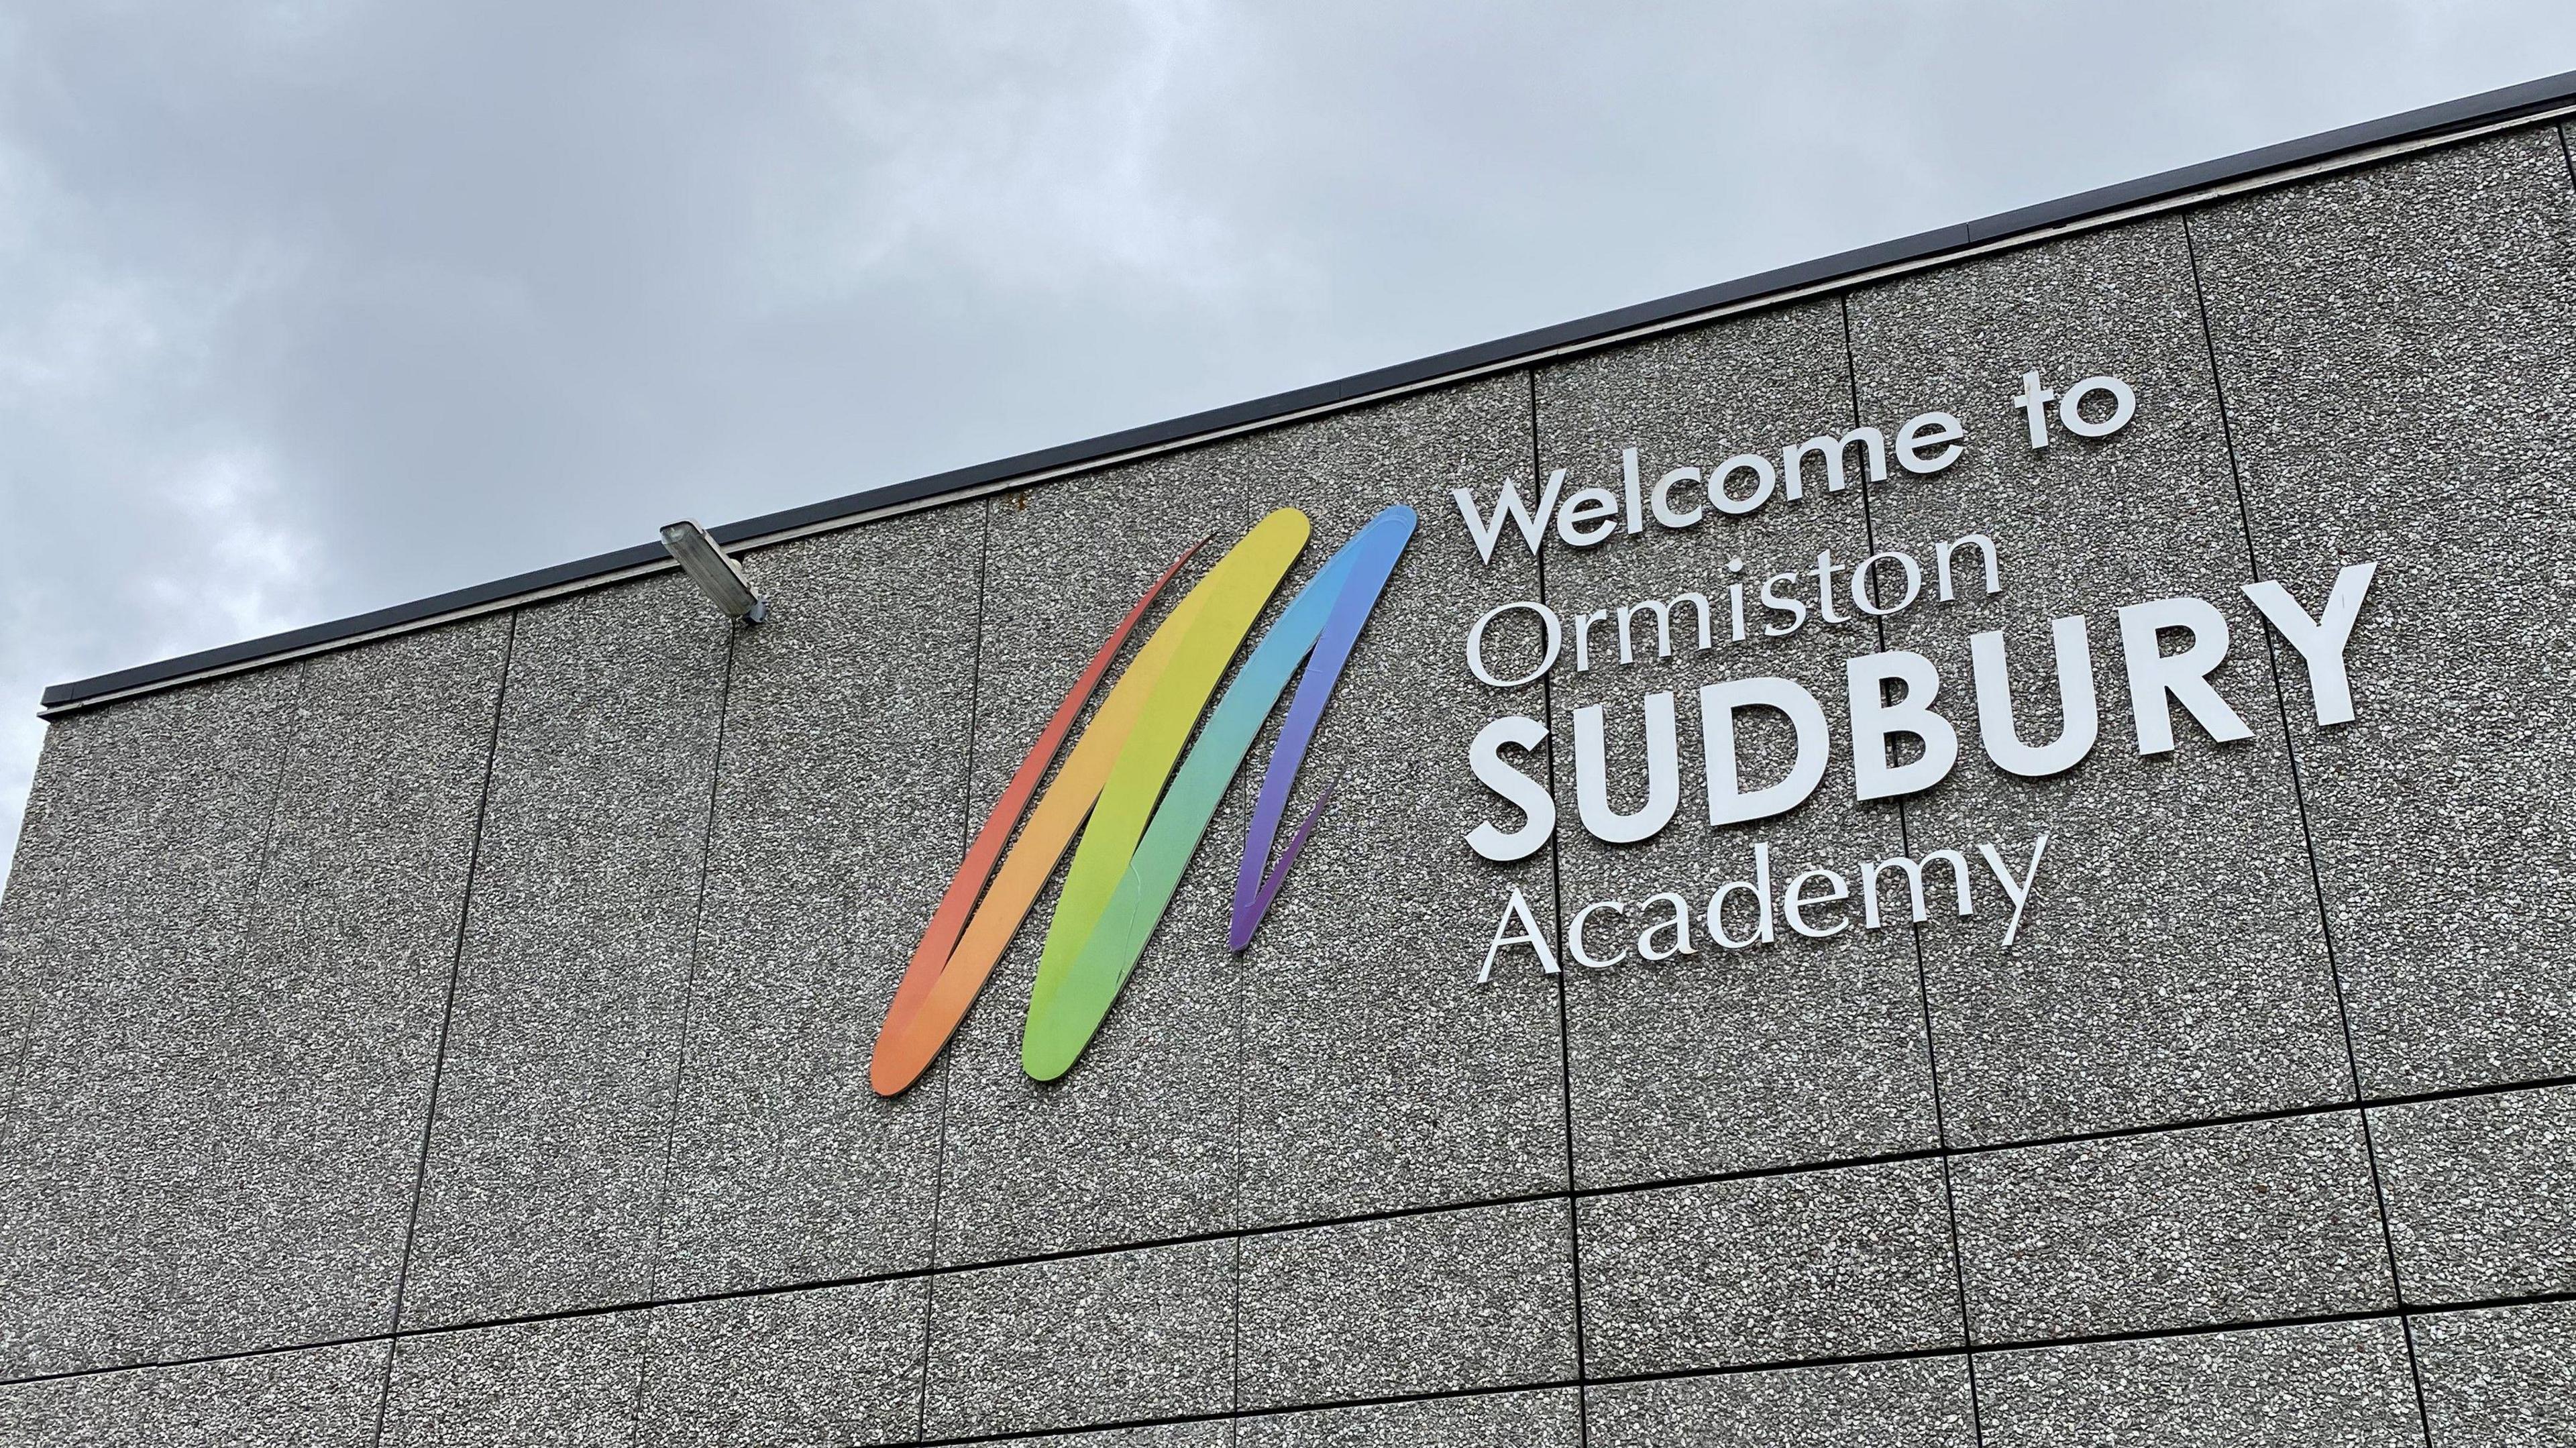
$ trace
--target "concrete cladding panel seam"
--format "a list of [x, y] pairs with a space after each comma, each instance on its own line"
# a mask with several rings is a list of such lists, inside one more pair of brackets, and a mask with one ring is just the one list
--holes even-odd
[[[2362, 1137], [2388, 1257], [2391, 1293], [2401, 1309], [2411, 1301], [2481, 1295], [2498, 1288], [2525, 1288], [2565, 1273], [2564, 1261], [2553, 1262], [2544, 1226], [2551, 1213], [2527, 1178], [2547, 1172], [2515, 1171], [2500, 1161], [2483, 1119], [2513, 1114], [2482, 1100], [2363, 1112]], [[2366, 832], [2384, 835], [2352, 801], [2353, 789], [2334, 777], [2353, 770], [2343, 740], [2304, 741], [2293, 732], [2289, 737], [2301, 824], [2315, 876], [2319, 909], [2326, 915], [2328, 952], [2355, 1096], [2460, 1083], [2462, 1064], [2476, 1056], [2444, 1043], [2460, 1034], [2451, 1027], [2423, 1030], [2407, 1010], [2404, 990], [2390, 991], [2386, 946], [2375, 944], [2367, 931], [2352, 945], [2336, 939], [2336, 924], [2351, 919], [2352, 897], [2370, 898], [2381, 882], [2368, 871], [2355, 868], [2347, 847], [2332, 861], [2318, 843], [2319, 811], [2307, 773], [2320, 768], [2326, 773], [2325, 827], [2345, 835], [2357, 820]], [[2248, 557], [2280, 552], [2295, 572], [2306, 556], [2315, 553], [2312, 522], [2284, 501], [2306, 470], [2299, 449], [2298, 398], [2282, 407], [2283, 385], [2267, 385], [2266, 369], [2289, 373], [2295, 364], [2267, 360], [2262, 313], [2279, 305], [2267, 288], [2236, 276], [2227, 347], [2237, 377], [2221, 361], [2221, 328], [2213, 322], [2210, 271], [2194, 245], [2193, 274], [2228, 438], [2230, 462], [2246, 521]], [[2240, 251], [2255, 214], [2299, 208], [2302, 192], [2316, 198], [2312, 206], [2333, 214], [2335, 201], [2377, 183], [2399, 192], [2424, 174], [2429, 162], [2390, 164], [2377, 179], [2368, 172], [2311, 183], [2279, 197], [2205, 209], [2200, 220], [2186, 212], [2185, 239], [2195, 241], [2199, 225], [2215, 226], [2224, 240], [2232, 229]], [[2545, 1026], [2532, 1032], [2543, 1039], [2539, 1049], [2491, 1050], [2480, 1068], [2489, 1080], [2551, 1069]], [[2397, 263], [2382, 268], [2397, 280], [2360, 289], [2406, 294], [2405, 276], [2430, 276], [2429, 291], [2495, 292], [2500, 299], [2511, 295], [2506, 281], [2473, 287], [2455, 283], [2445, 269], [2424, 270]], [[2440, 437], [2448, 420], [2439, 409], [2424, 413], [2401, 377], [2378, 390], [2394, 397], [2393, 410], [2426, 419], [2413, 430]], [[2554, 127], [2556, 173], [2533, 193], [2559, 196], [2561, 214], [2576, 182], [2563, 127]], [[2501, 139], [2473, 149], [2486, 153], [2487, 185], [2470, 185], [2471, 192], [2508, 189], [2513, 143]], [[2329, 485], [2311, 487], [2311, 505], [2345, 518], [2393, 508], [2384, 494], [2373, 508], [2360, 508]], [[2406, 1365], [2430, 1433], [2426, 1366], [2411, 1330], [2402, 1337]], [[2394, 223], [2388, 211], [2409, 206], [2404, 196], [2369, 205], [2354, 234], [2386, 232]], [[2325, 257], [2293, 255], [2290, 270], [2332, 273], [2342, 259], [2330, 243], [2302, 249]], [[2266, 508], [2259, 509], [2249, 487], [2247, 468], [2268, 465]], [[2265, 634], [2275, 659], [2275, 685], [2285, 723], [2293, 702], [2277, 660], [2277, 642]], [[2235, 414], [2243, 406], [2259, 443], [2253, 457], [2240, 445]], [[2366, 1009], [2372, 1033], [2368, 1065], [2356, 1033], [2356, 1009]], [[2454, 229], [2467, 238], [2502, 236], [2495, 226], [2462, 225]], [[2458, 529], [2437, 522], [2430, 530], [2435, 550]], [[2418, 315], [2417, 327], [2435, 332], [2426, 345], [2442, 347], [2440, 326]], [[2260, 276], [2270, 254], [2260, 261], [2238, 263], [2237, 270]], [[2254, 400], [2240, 403], [2230, 384], [2245, 381]], [[2520, 1013], [2538, 1028], [2547, 1014], [2525, 1009]], [[2366, 300], [2357, 305], [2366, 328], [2372, 305]], [[2409, 443], [2393, 443], [2400, 469]], [[2326, 551], [2351, 556], [2329, 536]], [[2366, 517], [2354, 524], [2366, 534], [2375, 531]], [[2387, 304], [2399, 313], [2408, 309], [2402, 300]], [[2258, 511], [2267, 514], [2262, 530], [2255, 527]], [[2487, 793], [2467, 781], [2469, 795]], [[2373, 244], [2366, 239], [2350, 243], [2365, 250]], [[2407, 849], [2402, 834], [2390, 848]], [[2357, 943], [2361, 960], [2347, 961]], [[2463, 480], [2465, 491], [2477, 492], [2474, 482]], [[2356, 999], [2355, 973], [2364, 993]], [[2392, 583], [2412, 581], [2402, 572]], [[2330, 894], [2329, 877], [2340, 887]]]
[[[421, 1114], [447, 975], [500, 658], [498, 626], [478, 623], [416, 634], [301, 666], [279, 801], [267, 807], [256, 883], [212, 916], [184, 955], [101, 997], [89, 1023], [120, 1043], [111, 1058], [80, 1046], [81, 1117], [58, 1130], [44, 1234], [0, 1226], [16, 1242], [13, 1303], [33, 1303], [53, 1320], [35, 1334], [5, 1334], [30, 1357], [18, 1370], [72, 1370], [134, 1360], [201, 1359], [293, 1341], [338, 1340], [389, 1326], [417, 1173]], [[294, 1082], [294, 1111], [278, 1110], [279, 1082]], [[20, 1185], [46, 1174], [33, 1168], [0, 1175]], [[0, 1217], [18, 1215], [0, 1191]]]
[[[2576, 759], [2561, 731], [2548, 730], [2550, 683], [2569, 667], [2561, 593], [2549, 569], [2498, 570], [2490, 559], [2564, 557], [2575, 487], [2554, 418], [2576, 391], [2562, 336], [2575, 314], [2566, 273], [2576, 222], [2562, 132], [2524, 129], [2202, 209], [2193, 222], [2253, 528], [2267, 571], [2304, 590], [2358, 552], [2383, 558], [2361, 652], [2364, 725], [2334, 735], [2301, 737], [2297, 750], [2363, 1085], [2374, 1094], [2407, 1094], [2563, 1074], [2576, 1059], [2567, 922], [2540, 904], [2569, 877], [2563, 842]], [[2431, 708], [2452, 721], [2445, 741], [2406, 724]], [[2396, 653], [2401, 615], [2427, 643]], [[2353, 465], [2356, 439], [2371, 445], [2366, 467]]]
[[[493, 693], [489, 733], [486, 740], [450, 948], [450, 961], [425, 1101], [391, 1309], [392, 1322], [397, 1330], [401, 1327], [420, 1223], [422, 1203], [429, 1190], [429, 1161], [439, 1113], [439, 1091], [446, 1075], [460, 976], [463, 971], [469, 923], [473, 916], [474, 890], [483, 860], [484, 836], [509, 689], [511, 665], [516, 654], [521, 610], [513, 609], [506, 617], [502, 632], [499, 667]], [[386, 1355], [387, 1390], [389, 1396], [393, 1355]]]
[[2355, 1110], [1975, 1154], [1959, 1161], [1960, 1229], [1973, 1324], [1980, 1342], [2010, 1343], [2391, 1310], [2397, 1303]]

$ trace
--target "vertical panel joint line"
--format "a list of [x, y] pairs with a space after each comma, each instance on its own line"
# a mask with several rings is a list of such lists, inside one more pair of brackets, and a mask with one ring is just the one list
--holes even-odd
[[392, 1300], [381, 1387], [372, 1441], [381, 1447], [388, 1412], [393, 1373], [417, 1231], [455, 1007], [502, 728], [521, 609], [511, 609], [505, 616], [501, 653], [479, 789], [455, 923], [449, 972], [444, 995], [396, 1285]]
[[[1972, 1432], [1980, 1448], [1985, 1443], [1976, 1371], [1975, 1341], [1965, 1296], [1964, 1265], [1933, 1022], [1929, 1004], [1928, 970], [1920, 922], [1909, 922], [1907, 934], [1917, 973], [1918, 998], [1935, 1126], [1935, 1151], [1940, 1170], [1945, 1218], [1953, 1257], [1954, 1304], [1961, 1329], [1962, 1355], [1969, 1384]], [[1848, 289], [1835, 294], [1844, 348], [1851, 426], [1860, 426], [1862, 405], [1858, 388], [1857, 355], [1851, 324]], [[1879, 551], [1869, 489], [1865, 480], [1859, 488], [1866, 558]], [[1910, 821], [1901, 797], [1895, 807], [1901, 851], [1911, 857]], [[1879, 650], [1888, 648], [1885, 617], [1873, 615], [1872, 626]]]
[[[2398, 1312], [2416, 1404], [2419, 1432], [2429, 1446], [2431, 1439], [2422, 1374], [2415, 1350], [2395, 1248], [2386, 1191], [2358, 1069], [2358, 1055], [2314, 830], [2276, 641], [2268, 625], [2262, 631], [2303, 847], [2306, 853], [2323, 951], [2346, 1057], [2348, 1085], [2356, 1108], [2394, 1306]], [[2248, 580], [2260, 579], [2263, 571], [2219, 356], [2191, 212], [2185, 210], [2178, 218], [2230, 479], [2237, 502]]]
[[[960, 796], [959, 834], [961, 858], [970, 847], [977, 821], [975, 779], [979, 730], [982, 649], [988, 621], [989, 574], [995, 496], [987, 495], [980, 504], [974, 635], [969, 652], [969, 702]], [[946, 1160], [945, 1149], [950, 1099], [950, 1079], [947, 1061], [938, 1062], [940, 1098], [938, 1131], [934, 1139], [933, 1186], [924, 1288], [920, 1378], [917, 1400], [916, 1436], [927, 1438], [927, 1401], [931, 1381], [936, 1288], [940, 1258]]]
[[[731, 690], [741, 629], [727, 629], [701, 831], [696, 895], [690, 927], [688, 957], [682, 984], [678, 1027], [674, 1040], [671, 1086], [665, 1109], [665, 1128], [660, 1176], [656, 1186], [653, 1248], [647, 1263], [647, 1300], [660, 1301], [662, 1260], [666, 1246], [671, 1179], [675, 1170], [676, 1134], [684, 1087], [687, 1055], [694, 1017], [694, 997], [711, 868], [714, 822], [723, 773]], [[648, 1322], [638, 1343], [635, 1382], [630, 1414], [630, 1444], [638, 1442], [652, 1350], [652, 1336]]]
[[[1563, 1133], [1568, 1264], [1572, 1304], [1578, 1448], [1588, 1448], [1589, 1421], [1586, 1322], [1582, 1285], [1582, 1259], [1576, 1177], [1575, 1120], [1571, 1087], [1571, 1040], [1567, 977], [1561, 964], [1554, 983], [1558, 1018], [1562, 1129]], [[1536, 366], [1525, 368], [1528, 438], [1534, 490], [1543, 472]], [[1550, 933], [1561, 956], [1563, 917], [1561, 856], [1558, 838], [1552, 834], [1547, 842], [1551, 905]], [[1558, 797], [1552, 675], [1542, 677], [1542, 709], [1548, 721], [1547, 763], [1550, 799]], [[1535, 587], [1543, 605], [1548, 598], [1545, 549], [1534, 550]]]

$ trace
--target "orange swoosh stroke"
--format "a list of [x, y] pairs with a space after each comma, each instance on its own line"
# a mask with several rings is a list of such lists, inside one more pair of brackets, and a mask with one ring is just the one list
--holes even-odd
[[988, 911], [974, 909], [1033, 795], [1080, 714], [1134, 629], [1207, 538], [1186, 549], [1119, 622], [1054, 712], [987, 816], [938, 905], [888, 1008], [872, 1052], [869, 1082], [880, 1095], [893, 1096], [914, 1083], [953, 1034], [1095, 799], [1141, 707], [1195, 609], [1186, 600], [1132, 663], [1065, 766], [1064, 777], [1031, 820], [1028, 832], [995, 879]]

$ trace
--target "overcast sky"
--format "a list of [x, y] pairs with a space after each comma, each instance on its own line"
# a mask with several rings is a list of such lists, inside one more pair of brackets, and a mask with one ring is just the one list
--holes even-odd
[[767, 4], [17, 2], [0, 10], [0, 601], [0, 841], [14, 840], [47, 684], [349, 613], [645, 540], [673, 516], [723, 521], [1296, 386], [2576, 66], [2576, 4], [2524, 3], [1779, 3], [1767, 5], [1276, 3]]

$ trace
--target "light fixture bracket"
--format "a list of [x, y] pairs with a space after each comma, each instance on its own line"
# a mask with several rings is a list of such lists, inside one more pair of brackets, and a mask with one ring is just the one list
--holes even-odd
[[766, 619], [767, 605], [739, 564], [697, 522], [686, 519], [663, 526], [658, 532], [667, 551], [702, 592], [734, 621], [756, 625]]

